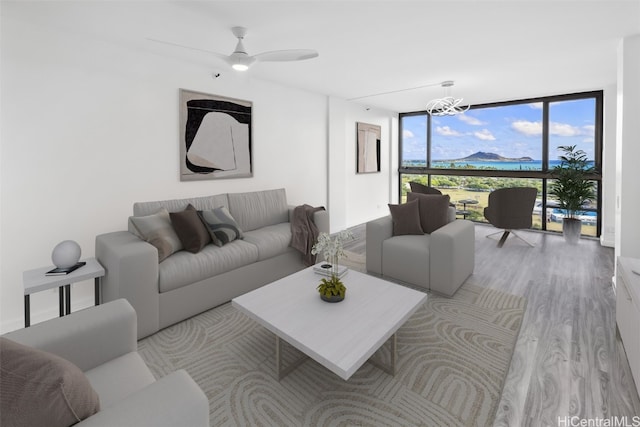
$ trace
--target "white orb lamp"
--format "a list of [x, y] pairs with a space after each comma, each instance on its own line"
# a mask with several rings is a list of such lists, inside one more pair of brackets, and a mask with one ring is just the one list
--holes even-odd
[[54, 265], [59, 268], [69, 268], [75, 265], [79, 261], [81, 254], [81, 248], [77, 242], [70, 240], [65, 240], [55, 246], [52, 252], [52, 260]]

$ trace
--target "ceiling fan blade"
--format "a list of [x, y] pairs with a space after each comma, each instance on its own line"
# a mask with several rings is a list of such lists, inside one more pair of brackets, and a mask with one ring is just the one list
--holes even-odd
[[215, 52], [207, 50], [179, 44], [151, 38], [146, 38], [147, 40], [159, 43], [176, 47], [188, 49], [202, 52], [213, 55], [217, 57], [222, 59], [227, 60], [229, 56], [228, 55]]
[[271, 61], [275, 62], [284, 61], [293, 61], [304, 60], [314, 58], [318, 56], [318, 52], [314, 50], [310, 49], [293, 49], [291, 50], [281, 50], [265, 52], [255, 55], [254, 54], [254, 58], [259, 61]]

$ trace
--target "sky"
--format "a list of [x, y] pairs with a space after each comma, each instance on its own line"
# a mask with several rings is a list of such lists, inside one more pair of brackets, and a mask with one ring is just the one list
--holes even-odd
[[[542, 103], [528, 103], [486, 108], [469, 109], [465, 114], [432, 118], [432, 160], [451, 160], [463, 158], [478, 151], [488, 152], [511, 158], [530, 157], [535, 160], [542, 160]], [[595, 98], [575, 100], [549, 103], [549, 132], [550, 160], [557, 160], [558, 154], [556, 147], [564, 145], [575, 145], [586, 152], [590, 160], [594, 159], [595, 114]], [[422, 160], [426, 158], [426, 116], [404, 116], [403, 121], [403, 160]]]

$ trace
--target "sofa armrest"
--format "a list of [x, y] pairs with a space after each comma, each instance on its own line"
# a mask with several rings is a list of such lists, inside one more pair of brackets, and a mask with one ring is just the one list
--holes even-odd
[[30, 327], [7, 333], [5, 337], [17, 342], [37, 348], [57, 355], [72, 362], [84, 372], [108, 361], [128, 353], [137, 351], [136, 328], [136, 313], [130, 304], [123, 298], [109, 303], [84, 309], [63, 317], [55, 318], [34, 325]]
[[168, 375], [141, 390], [130, 395], [124, 399], [75, 425], [83, 427], [112, 426], [151, 426], [155, 427], [192, 426], [209, 427], [209, 403], [207, 397], [200, 388], [184, 370], [179, 370]]
[[449, 296], [453, 295], [458, 288], [473, 272], [475, 261], [475, 229], [472, 221], [459, 219], [445, 225], [431, 233], [430, 252], [430, 289]]
[[96, 246], [95, 253], [97, 259], [105, 269], [105, 275], [102, 279], [102, 295], [103, 301], [110, 301], [121, 298], [127, 299], [135, 309], [138, 317], [138, 340], [159, 330], [159, 267], [157, 249], [128, 231], [119, 231], [96, 236]]
[[313, 213], [313, 220], [317, 227], [320, 233], [324, 232], [326, 233], [330, 233], [330, 221], [329, 212], [326, 210], [321, 210]]
[[391, 215], [367, 222], [366, 227], [366, 271], [380, 275], [382, 274], [382, 245], [383, 241], [393, 236], [393, 225]]

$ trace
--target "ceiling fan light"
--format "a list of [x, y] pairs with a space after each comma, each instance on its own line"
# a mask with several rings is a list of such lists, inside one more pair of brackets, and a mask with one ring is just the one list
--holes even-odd
[[232, 68], [237, 71], [244, 71], [248, 70], [249, 66], [245, 65], [247, 64], [239, 63], [234, 63], [233, 65], [232, 63]]
[[233, 69], [239, 71], [244, 71], [248, 70], [251, 65], [255, 62], [254, 58], [249, 56], [245, 53], [234, 52], [229, 58], [229, 62]]

